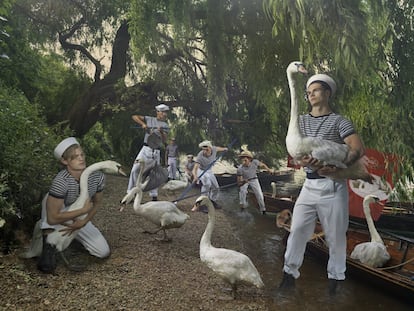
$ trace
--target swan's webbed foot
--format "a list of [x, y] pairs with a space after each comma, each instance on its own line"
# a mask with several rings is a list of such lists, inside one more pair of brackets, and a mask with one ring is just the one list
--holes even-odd
[[163, 230], [164, 234], [163, 233], [163, 238], [158, 239], [159, 241], [164, 242], [170, 242], [173, 240], [167, 236], [166, 231], [167, 230]]

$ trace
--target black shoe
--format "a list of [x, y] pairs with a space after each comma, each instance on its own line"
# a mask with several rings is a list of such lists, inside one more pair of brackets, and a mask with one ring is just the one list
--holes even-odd
[[328, 291], [330, 296], [332, 296], [336, 295], [337, 290], [338, 286], [338, 285], [340, 281], [335, 279], [329, 279]]
[[279, 289], [282, 290], [287, 290], [295, 288], [295, 279], [292, 275], [285, 272], [283, 274], [283, 278], [281, 284], [280, 282]]
[[266, 215], [266, 211], [262, 211], [262, 215]]
[[158, 199], [155, 195], [155, 197], [152, 197], [152, 201], [158, 201]]
[[51, 245], [52, 244], [47, 243], [47, 235], [43, 235], [43, 244], [41, 256], [38, 259], [37, 268], [42, 272], [50, 274], [54, 272], [56, 268], [56, 250], [55, 246]]

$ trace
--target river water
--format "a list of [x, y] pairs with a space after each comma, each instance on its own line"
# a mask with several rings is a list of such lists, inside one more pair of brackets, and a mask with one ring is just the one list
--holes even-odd
[[[298, 311], [307, 310], [311, 311], [316, 310], [320, 311], [325, 310], [350, 310], [354, 311], [365, 310], [395, 310], [402, 311], [414, 310], [413, 306], [396, 297], [392, 296], [381, 290], [374, 288], [368, 283], [348, 275], [346, 281], [342, 282], [335, 297], [329, 297], [327, 290], [328, 283], [326, 273], [326, 262], [306, 252], [304, 263], [300, 270], [301, 276], [296, 282], [296, 288], [294, 294], [281, 296], [276, 290], [281, 281], [284, 250], [285, 231], [276, 227], [274, 214], [261, 215], [251, 202], [245, 211], [240, 211], [238, 197], [238, 187], [221, 190], [219, 200], [225, 213], [231, 220], [237, 237], [243, 241], [243, 252], [250, 257], [260, 272], [266, 287], [266, 292], [273, 298], [269, 310], [293, 310]], [[279, 188], [282, 193], [298, 193], [303, 180], [303, 175], [298, 174], [293, 182], [279, 184]]]

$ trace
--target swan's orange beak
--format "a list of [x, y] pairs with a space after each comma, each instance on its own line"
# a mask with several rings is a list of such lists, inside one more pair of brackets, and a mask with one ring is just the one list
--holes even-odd
[[305, 67], [301, 64], [302, 65], [298, 65], [298, 72], [299, 72], [303, 74], [308, 74], [308, 72]]
[[118, 173], [123, 176], [127, 176], [127, 174], [123, 171], [121, 167], [118, 168]]
[[191, 210], [193, 212], [200, 210], [199, 209], [200, 203], [196, 202], [193, 206]]

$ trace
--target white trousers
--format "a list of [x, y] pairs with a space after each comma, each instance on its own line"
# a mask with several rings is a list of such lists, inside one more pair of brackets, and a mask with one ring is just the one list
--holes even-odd
[[346, 181], [334, 181], [328, 178], [322, 179], [306, 179], [294, 208], [291, 227], [291, 231], [288, 238], [283, 270], [287, 273], [292, 275], [296, 278], [300, 277], [299, 269], [303, 262], [306, 245], [310, 239], [314, 232], [315, 225], [318, 218], [322, 226], [329, 249], [329, 258], [327, 266], [327, 274], [329, 279], [344, 280], [346, 268], [346, 232], [348, 228], [349, 219], [348, 202], [348, 192]]
[[[136, 158], [135, 161], [142, 159], [146, 161], [147, 162], [155, 159], [157, 164], [160, 164], [160, 150], [156, 149], [151, 149], [151, 148], [147, 146], [143, 146]], [[138, 174], [140, 166], [140, 164], [135, 162], [134, 163], [131, 170], [129, 180], [127, 191], [127, 193], [133, 188], [136, 186], [136, 181]], [[158, 188], [156, 188], [149, 191], [149, 195], [152, 197], [157, 197], [158, 195]]]
[[168, 157], [167, 161], [168, 167], [168, 177], [171, 179], [176, 179], [177, 166], [177, 162], [176, 157]]
[[217, 180], [214, 174], [211, 169], [204, 172], [203, 170], [199, 168], [197, 172], [197, 176], [199, 176], [203, 174], [199, 180], [200, 180], [202, 184], [201, 191], [203, 193], [207, 193], [208, 191], [208, 196], [212, 201], [216, 201], [218, 197], [219, 187], [218, 181]]
[[[79, 241], [91, 255], [95, 256], [99, 258], [107, 258], [110, 254], [110, 249], [108, 244], [105, 238], [96, 226], [90, 221], [77, 232], [75, 239]], [[49, 194], [46, 194], [42, 202], [42, 210], [41, 229], [55, 229], [56, 231], [57, 226], [51, 225], [47, 223], [47, 218], [46, 201]]]
[[266, 210], [264, 202], [264, 198], [262, 190], [258, 179], [256, 178], [257, 179], [252, 179], [250, 180], [242, 186], [240, 187], [239, 192], [239, 201], [241, 206], [242, 204], [245, 209], [248, 205], [247, 200], [248, 189], [249, 185], [250, 187], [254, 193], [259, 206], [260, 211], [264, 211]]

